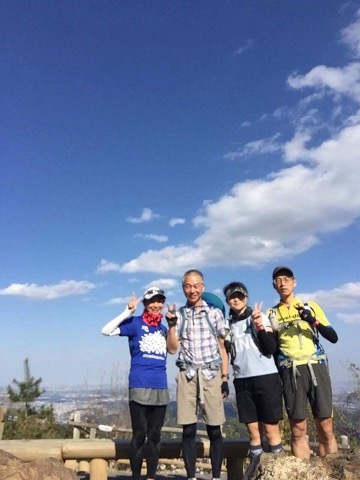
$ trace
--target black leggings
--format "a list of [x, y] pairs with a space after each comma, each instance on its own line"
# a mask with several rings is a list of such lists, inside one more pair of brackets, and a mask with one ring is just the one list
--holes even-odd
[[[132, 472], [132, 476], [133, 480], [140, 480], [141, 476], [141, 467], [144, 456], [146, 457], [147, 471], [147, 477], [154, 479], [158, 463], [160, 448], [161, 429], [164, 422], [166, 410], [166, 405], [162, 406], [143, 405], [130, 400], [129, 404], [133, 434], [130, 447], [130, 464]], [[147, 445], [145, 443], [147, 437]]]
[[[188, 478], [195, 478], [196, 450], [195, 440], [197, 425], [196, 423], [193, 424], [183, 425], [182, 449], [185, 466]], [[206, 427], [210, 443], [210, 454], [212, 469], [212, 474], [213, 478], [220, 478], [222, 459], [223, 461], [223, 440], [220, 426], [213, 426], [207, 425]]]

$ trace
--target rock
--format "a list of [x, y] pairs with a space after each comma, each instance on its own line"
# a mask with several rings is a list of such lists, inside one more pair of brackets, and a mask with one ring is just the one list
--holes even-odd
[[74, 472], [67, 468], [59, 461], [52, 458], [34, 461], [28, 463], [24, 462], [10, 453], [0, 450], [0, 480], [75, 480], [79, 480], [77, 476]]
[[246, 470], [244, 478], [247, 480], [342, 480], [360, 480], [360, 448], [347, 451], [342, 451], [338, 453], [329, 455], [323, 458], [316, 457], [308, 461], [291, 456], [281, 455], [276, 455], [265, 453], [261, 454]]

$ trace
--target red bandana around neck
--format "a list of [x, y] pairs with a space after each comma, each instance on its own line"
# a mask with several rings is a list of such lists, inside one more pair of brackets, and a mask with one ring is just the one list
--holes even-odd
[[157, 314], [149, 312], [145, 310], [144, 311], [142, 314], [143, 319], [144, 321], [147, 325], [155, 327], [160, 325], [163, 315], [161, 313]]

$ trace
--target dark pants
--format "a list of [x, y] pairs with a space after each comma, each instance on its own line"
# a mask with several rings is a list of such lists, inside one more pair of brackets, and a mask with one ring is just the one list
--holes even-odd
[[[195, 478], [196, 450], [195, 439], [197, 427], [196, 423], [193, 424], [183, 425], [183, 431], [182, 444], [183, 456], [188, 478]], [[220, 426], [213, 426], [207, 425], [206, 427], [210, 442], [210, 456], [212, 468], [212, 474], [213, 478], [220, 478], [222, 459], [223, 461], [223, 440]]]
[[[160, 448], [161, 429], [164, 422], [166, 410], [166, 405], [160, 406], [144, 405], [131, 401], [129, 404], [133, 434], [130, 447], [130, 464], [132, 472], [132, 476], [133, 480], [140, 480], [141, 476], [141, 469], [143, 458], [146, 457], [147, 469], [147, 478], [155, 478], [156, 471], [158, 463]], [[147, 437], [147, 445], [145, 442]]]

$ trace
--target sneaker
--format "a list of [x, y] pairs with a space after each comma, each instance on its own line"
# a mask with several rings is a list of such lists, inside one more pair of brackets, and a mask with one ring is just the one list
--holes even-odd
[[261, 454], [260, 454], [253, 457], [250, 464], [244, 473], [243, 480], [251, 480], [252, 477], [256, 471], [258, 466], [260, 462]]

